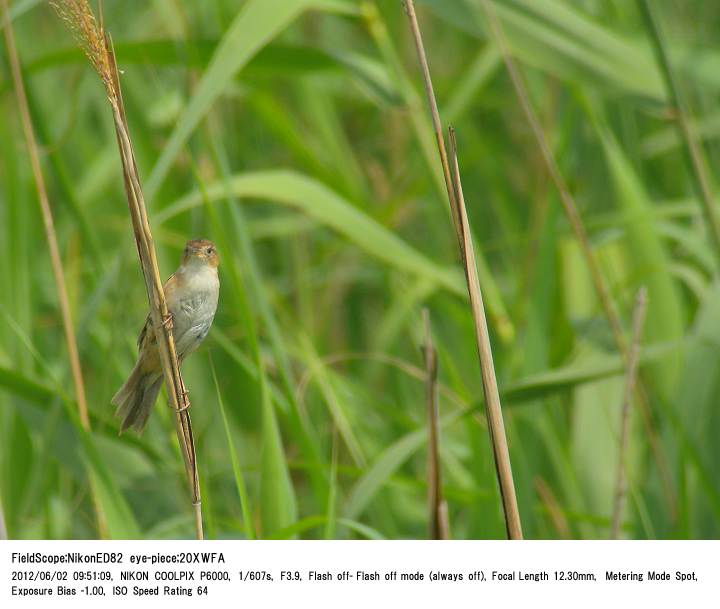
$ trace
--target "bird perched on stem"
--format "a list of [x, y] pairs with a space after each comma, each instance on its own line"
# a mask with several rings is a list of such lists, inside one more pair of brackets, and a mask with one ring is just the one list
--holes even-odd
[[[164, 284], [164, 292], [171, 319], [173, 336], [179, 363], [199, 346], [208, 333], [217, 308], [219, 289], [218, 267], [219, 260], [215, 245], [209, 240], [197, 239], [186, 242], [180, 267]], [[116, 415], [122, 419], [120, 433], [131, 427], [142, 433], [163, 382], [163, 372], [155, 334], [149, 314], [138, 339], [138, 359], [128, 379], [111, 400], [117, 406]]]

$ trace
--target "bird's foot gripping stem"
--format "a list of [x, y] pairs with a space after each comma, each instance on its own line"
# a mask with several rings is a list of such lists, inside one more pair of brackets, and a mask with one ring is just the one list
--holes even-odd
[[182, 399], [182, 404], [177, 408], [172, 408], [176, 413], [180, 413], [189, 409], [191, 404], [189, 398], [189, 392], [186, 388], [184, 384], [184, 380], [180, 376], [181, 388], [180, 394]]
[[168, 404], [175, 413], [180, 413], [189, 409], [191, 405], [190, 401], [188, 398], [189, 392], [184, 389], [181, 393], [182, 399], [180, 407], [175, 408], [170, 399]]

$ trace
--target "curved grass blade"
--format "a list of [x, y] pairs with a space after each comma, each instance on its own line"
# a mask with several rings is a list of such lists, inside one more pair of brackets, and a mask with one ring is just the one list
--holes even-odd
[[[355, 519], [362, 514], [377, 493], [400, 467], [404, 463], [427, 442], [427, 428], [423, 427], [406, 434], [383, 451], [366, 472], [354, 485], [345, 504], [343, 512], [345, 517]], [[464, 415], [466, 411], [458, 411], [451, 414], [446, 415], [439, 420], [440, 428], [450, 425]]]
[[349, 202], [319, 182], [305, 175], [289, 170], [267, 170], [234, 175], [227, 180], [208, 185], [203, 193], [195, 191], [175, 202], [154, 216], [155, 221], [161, 224], [183, 212], [203, 204], [205, 196], [209, 202], [225, 201], [229, 192], [238, 197], [262, 199], [277, 202], [300, 210], [318, 222], [332, 228], [373, 256], [400, 269], [432, 280], [457, 295], [466, 297], [466, 292], [461, 274], [455, 270], [441, 267], [416, 250]]
[[149, 176], [145, 188], [146, 198], [152, 202], [167, 175], [174, 160], [193, 131], [228, 84], [256, 53], [313, 3], [308, 0], [249, 0], [242, 8], [223, 36], [212, 58], [197, 87], [196, 92], [178, 120], [175, 128]]

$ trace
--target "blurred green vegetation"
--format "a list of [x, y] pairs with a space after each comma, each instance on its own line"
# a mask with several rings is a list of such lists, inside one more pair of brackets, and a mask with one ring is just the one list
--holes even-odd
[[[483, 410], [473, 327], [412, 42], [399, 0], [245, 0], [120, 2], [105, 0], [105, 22], [113, 37], [122, 74], [125, 103], [164, 275], [174, 271], [186, 238], [207, 237], [217, 241], [222, 256], [220, 308], [210, 338], [183, 368], [191, 398], [208, 538], [272, 537], [423, 538], [427, 533], [421, 307], [429, 307], [440, 362], [443, 477], [453, 538], [503, 538], [504, 527]], [[91, 411], [92, 434], [79, 432], [69, 368], [42, 224], [3, 47], [0, 57], [0, 501], [10, 538], [90, 538], [98, 536], [87, 474], [93, 477], [112, 537], [192, 537], [192, 516], [171, 415], [161, 398], [143, 437], [119, 436], [109, 399], [130, 371], [147, 305], [128, 217], [111, 117], [100, 83], [49, 6], [36, 0], [14, 2], [14, 25], [56, 222]], [[718, 264], [668, 103], [665, 86], [637, 5], [623, 0], [495, 0], [495, 6], [563, 175], [570, 185], [627, 330], [636, 289], [646, 284], [650, 298], [641, 369], [657, 450], [653, 455], [647, 430], [634, 409], [630, 436], [629, 489], [623, 535], [634, 538], [706, 538], [720, 535], [720, 318]], [[464, 189], [473, 228], [524, 531], [529, 538], [607, 537], [616, 471], [623, 368], [584, 263], [476, 0], [417, 0], [417, 4], [442, 118], [457, 127]], [[709, 168], [719, 161], [720, 5], [710, 2], [652, 2]]]

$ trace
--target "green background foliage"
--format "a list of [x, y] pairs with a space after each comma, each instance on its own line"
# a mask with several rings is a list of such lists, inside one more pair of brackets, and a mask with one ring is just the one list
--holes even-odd
[[[186, 238], [215, 239], [221, 252], [221, 302], [207, 343], [183, 368], [191, 399], [208, 538], [423, 538], [428, 532], [421, 308], [428, 306], [439, 357], [442, 470], [453, 538], [498, 538], [505, 533], [483, 408], [472, 321], [414, 50], [399, 0], [245, 0], [119, 2], [105, 0], [105, 24], [113, 36], [122, 76], [125, 104], [164, 276], [174, 271]], [[118, 436], [110, 398], [131, 369], [147, 303], [129, 223], [111, 117], [99, 80], [46, 2], [17, 0], [13, 20], [56, 224], [91, 411], [92, 433], [79, 427], [47, 248], [4, 50], [0, 56], [0, 501], [10, 538], [97, 538], [90, 480], [111, 537], [192, 538], [194, 525], [170, 411], [160, 399], [144, 436]], [[497, 11], [559, 166], [576, 200], [627, 332], [636, 289], [648, 286], [649, 304], [640, 369], [657, 451], [636, 408], [631, 415], [625, 536], [635, 538], [707, 538], [720, 534], [720, 409], [720, 292], [717, 263], [650, 41], [635, 3], [619, 0], [495, 0]], [[529, 538], [608, 536], [617, 464], [623, 367], [579, 251], [477, 0], [418, 0], [417, 4], [442, 118], [457, 128], [464, 191], [472, 224], [524, 531]], [[713, 2], [652, 2], [677, 78], [693, 115], [692, 131], [712, 172], [720, 157], [717, 99], [720, 92], [720, 6]]]

